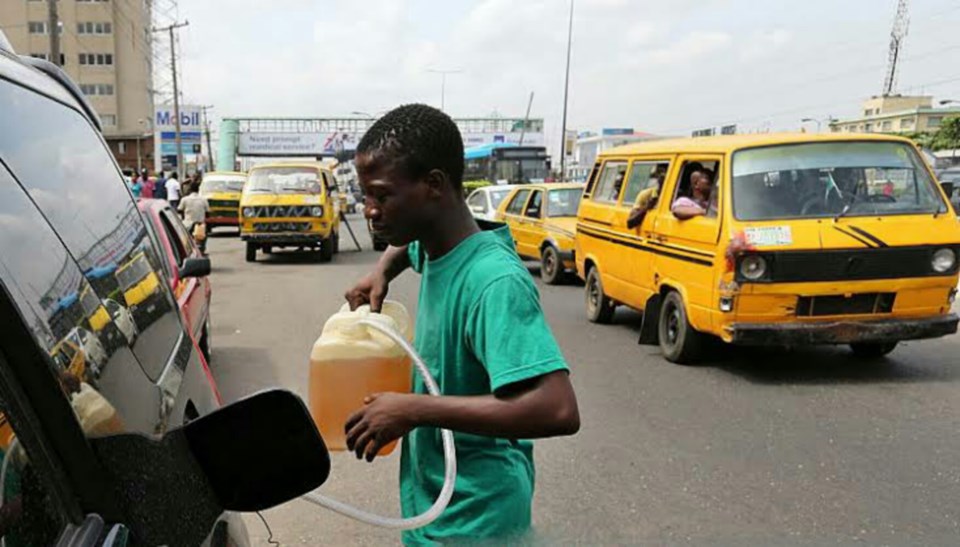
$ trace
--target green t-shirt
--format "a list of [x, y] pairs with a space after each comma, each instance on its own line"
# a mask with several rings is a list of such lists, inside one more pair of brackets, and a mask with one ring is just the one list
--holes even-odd
[[[408, 247], [413, 269], [422, 274], [414, 345], [430, 369], [444, 395], [488, 395], [507, 385], [568, 368], [544, 317], [535, 285], [517, 255], [508, 229], [504, 227], [471, 235], [437, 261], [427, 258], [416, 241]], [[429, 526], [404, 533], [403, 540], [406, 545], [428, 545], [436, 542], [481, 540], [522, 534], [530, 528], [535, 471], [531, 441], [454, 433], [458, 463], [455, 493], [445, 512]], [[403, 517], [412, 517], [427, 510], [436, 499], [443, 484], [444, 462], [439, 428], [420, 427], [410, 432], [403, 441], [400, 474], [401, 500]], [[427, 393], [422, 379], [414, 372], [414, 392]]]

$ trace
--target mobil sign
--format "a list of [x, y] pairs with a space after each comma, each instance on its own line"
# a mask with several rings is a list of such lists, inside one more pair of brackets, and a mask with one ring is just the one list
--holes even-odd
[[[179, 109], [180, 119], [180, 128], [181, 132], [200, 132], [202, 128], [201, 126], [202, 116], [200, 107], [195, 105], [181, 105]], [[176, 121], [173, 105], [157, 105], [155, 112], [154, 125], [155, 130], [160, 131], [175, 131], [176, 127]]]
[[[172, 166], [176, 164], [177, 153], [176, 142], [176, 119], [174, 106], [170, 104], [156, 105], [154, 120], [155, 142], [155, 155], [158, 163], [157, 167], [158, 171], [162, 166]], [[194, 105], [179, 105], [180, 123], [181, 150], [183, 155], [194, 155], [194, 145], [201, 144], [202, 126], [202, 111], [200, 106]]]

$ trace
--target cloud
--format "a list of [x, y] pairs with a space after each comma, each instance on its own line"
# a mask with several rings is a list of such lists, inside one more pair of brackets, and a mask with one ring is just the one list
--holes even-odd
[[705, 55], [727, 47], [731, 44], [732, 38], [728, 33], [713, 31], [706, 32], [694, 32], [687, 34], [677, 41], [664, 47], [655, 49], [648, 54], [649, 61], [656, 65], [678, 64], [680, 65], [693, 62]]
[[784, 29], [776, 29], [768, 31], [751, 33], [737, 45], [739, 51], [739, 59], [742, 61], [755, 61], [776, 55], [780, 50], [791, 42], [794, 36], [792, 32]]

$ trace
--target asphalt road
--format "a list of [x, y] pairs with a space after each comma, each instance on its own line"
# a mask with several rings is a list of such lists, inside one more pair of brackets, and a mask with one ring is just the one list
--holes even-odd
[[[692, 368], [664, 362], [654, 347], [638, 346], [639, 315], [620, 310], [613, 326], [597, 326], [584, 319], [582, 286], [539, 287], [550, 324], [570, 364], [581, 410], [582, 430], [576, 437], [537, 442], [536, 534], [541, 544], [623, 545], [627, 544], [758, 545], [960, 545], [960, 337], [902, 344], [889, 358], [875, 363], [855, 362], [844, 348], [790, 351], [718, 349], [712, 363]], [[309, 351], [326, 318], [342, 306], [342, 291], [377, 261], [361, 221], [355, 220], [364, 252], [349, 252], [349, 238], [341, 237], [344, 250], [331, 264], [318, 264], [310, 255], [278, 254], [247, 265], [239, 238], [215, 235], [208, 244], [213, 263], [213, 370], [226, 401], [269, 386], [283, 386], [306, 396]], [[400, 543], [398, 534], [358, 524], [299, 500], [265, 512], [275, 539], [285, 545], [380, 545]], [[323, 493], [389, 515], [398, 514], [397, 454], [369, 465], [341, 453], [334, 455], [333, 471]], [[418, 278], [409, 272], [394, 282], [390, 295], [415, 312]], [[254, 514], [244, 518], [255, 544], [266, 544], [266, 529]]]

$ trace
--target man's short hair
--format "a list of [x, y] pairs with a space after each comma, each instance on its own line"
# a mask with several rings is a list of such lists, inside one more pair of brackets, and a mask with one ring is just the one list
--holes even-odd
[[400, 170], [402, 174], [412, 179], [422, 178], [432, 170], [437, 169], [445, 173], [455, 187], [461, 188], [464, 168], [464, 148], [461, 136], [455, 122], [442, 111], [424, 104], [410, 104], [395, 108], [376, 121], [363, 137], [357, 147], [357, 154], [371, 155], [373, 169], [386, 165]]

